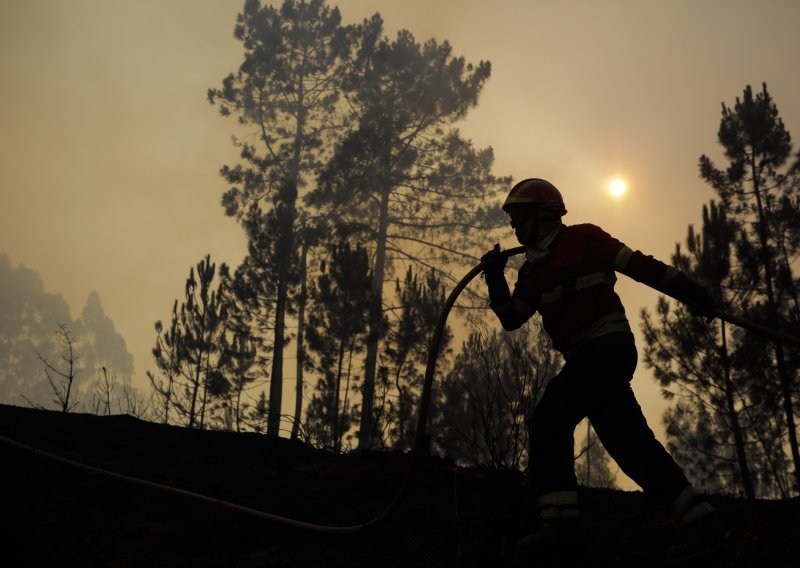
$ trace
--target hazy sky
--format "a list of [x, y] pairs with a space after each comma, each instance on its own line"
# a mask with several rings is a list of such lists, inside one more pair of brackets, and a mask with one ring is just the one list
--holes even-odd
[[[218, 204], [226, 186], [217, 170], [238, 157], [230, 142], [234, 121], [222, 118], [206, 101], [206, 91], [239, 65], [243, 51], [231, 34], [242, 0], [0, 0], [0, 251], [41, 274], [48, 292], [64, 294], [75, 318], [94, 289], [134, 355], [137, 383], [145, 385], [145, 370], [154, 368], [150, 354], [155, 319], [168, 319], [173, 299], [181, 297], [188, 269], [209, 252], [215, 260], [237, 265], [246, 251], [242, 231]], [[594, 222], [633, 247], [666, 260], [714, 193], [698, 178], [697, 159], [703, 152], [719, 158], [716, 136], [722, 100], [731, 105], [747, 84], [767, 83], [789, 131], [800, 132], [800, 73], [796, 72], [800, 48], [800, 1], [622, 1], [349, 0], [337, 3], [347, 24], [381, 12], [389, 36], [406, 27], [419, 39], [448, 40], [468, 61], [491, 60], [492, 77], [461, 130], [479, 146], [493, 146], [498, 174], [549, 179], [563, 191], [569, 211], [566, 223]], [[633, 384], [648, 418], [661, 436], [661, 402], [655, 382], [641, 363]], [[658, 294], [621, 276], [618, 288], [638, 336], [639, 308], [653, 306]], [[607, 185], [617, 175], [628, 181], [628, 196], [616, 201], [608, 196]]]

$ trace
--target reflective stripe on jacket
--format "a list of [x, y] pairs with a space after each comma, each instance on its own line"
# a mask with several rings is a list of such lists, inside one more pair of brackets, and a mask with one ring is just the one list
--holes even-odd
[[582, 224], [562, 227], [547, 257], [535, 263], [525, 262], [519, 270], [518, 279], [509, 302], [501, 306], [491, 306], [507, 330], [518, 328], [537, 311], [541, 314], [544, 328], [550, 336], [556, 349], [565, 353], [592, 339], [615, 332], [632, 333], [621, 300], [614, 290], [617, 271], [662, 292], [677, 274], [677, 270], [652, 257], [631, 249], [595, 225]]

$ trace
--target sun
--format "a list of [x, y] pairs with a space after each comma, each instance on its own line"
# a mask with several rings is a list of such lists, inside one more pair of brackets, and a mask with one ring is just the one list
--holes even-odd
[[615, 178], [609, 185], [609, 192], [613, 197], [618, 198], [622, 197], [626, 192], [627, 188], [627, 184], [623, 179], [619, 178]]

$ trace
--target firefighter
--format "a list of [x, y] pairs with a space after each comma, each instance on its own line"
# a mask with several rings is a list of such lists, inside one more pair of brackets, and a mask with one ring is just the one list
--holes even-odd
[[521, 181], [512, 188], [503, 206], [519, 242], [526, 247], [526, 260], [521, 268], [512, 294], [503, 275], [506, 262], [497, 245], [481, 259], [487, 262], [484, 273], [490, 296], [490, 306], [506, 330], [516, 330], [538, 311], [555, 349], [563, 354], [565, 363], [560, 373], [551, 380], [529, 421], [529, 459], [536, 529], [518, 543], [521, 549], [546, 549], [574, 544], [579, 525], [577, 482], [574, 470], [574, 429], [587, 416], [607, 451], [627, 475], [638, 484], [651, 499], [665, 506], [680, 531], [713, 514], [715, 508], [692, 489], [683, 472], [652, 433], [629, 385], [638, 360], [633, 334], [620, 299], [613, 289], [618, 271], [688, 305], [694, 315], [712, 318], [717, 304], [703, 287], [678, 270], [629, 247], [593, 224], [564, 225], [560, 219], [567, 213], [561, 193], [548, 181], [534, 178]]

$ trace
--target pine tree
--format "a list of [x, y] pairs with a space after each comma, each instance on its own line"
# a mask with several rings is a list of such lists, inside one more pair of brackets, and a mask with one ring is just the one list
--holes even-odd
[[256, 347], [256, 358], [254, 364], [257, 370], [258, 379], [265, 381], [269, 378], [274, 350], [275, 318], [274, 302], [278, 285], [278, 268], [274, 237], [276, 220], [272, 212], [262, 213], [254, 205], [243, 221], [248, 238], [248, 254], [225, 284], [227, 300], [226, 328], [233, 334], [247, 335]]
[[305, 338], [306, 310], [308, 302], [309, 258], [309, 252], [318, 246], [321, 240], [328, 232], [327, 224], [321, 218], [310, 219], [306, 216], [301, 216], [298, 237], [300, 251], [298, 268], [299, 290], [294, 302], [297, 307], [296, 362], [296, 385], [294, 417], [290, 436], [293, 441], [298, 438], [303, 415], [303, 405], [305, 384], [304, 379], [306, 352]]
[[188, 426], [193, 427], [197, 425], [202, 429], [205, 425], [205, 413], [210, 387], [214, 393], [221, 388], [216, 384], [217, 376], [211, 372], [213, 368], [212, 358], [219, 354], [219, 346], [217, 340], [220, 334], [221, 323], [224, 319], [217, 293], [212, 287], [217, 266], [211, 263], [210, 255], [208, 255], [196, 265], [197, 279], [194, 268], [190, 269], [190, 274], [185, 287], [186, 301], [181, 307], [181, 321], [185, 358], [188, 368], [189, 383], [188, 388], [189, 407]]
[[492, 149], [477, 150], [451, 126], [476, 105], [479, 94], [491, 71], [486, 61], [474, 66], [453, 55], [451, 45], [430, 40], [421, 46], [408, 31], [402, 30], [393, 41], [382, 37], [382, 22], [377, 14], [363, 26], [355, 71], [344, 88], [355, 112], [354, 125], [319, 178], [319, 188], [309, 195], [308, 202], [353, 227], [361, 228], [364, 240], [370, 242], [374, 261], [369, 334], [366, 355], [359, 446], [368, 449], [375, 441], [375, 395], [384, 307], [384, 283], [392, 267], [392, 255], [425, 268], [441, 271], [448, 263], [478, 260], [469, 251], [476, 248], [475, 235], [491, 239], [491, 232], [507, 224], [493, 201], [496, 192], [508, 182], [492, 176]]
[[274, 283], [268, 264], [253, 260], [253, 256], [262, 253], [265, 249], [257, 246], [251, 241], [248, 245], [249, 254], [232, 275], [225, 266], [220, 270], [219, 299], [224, 316], [219, 340], [220, 356], [217, 365], [229, 388], [221, 385], [226, 396], [221, 402], [225, 416], [223, 422], [225, 428], [240, 431], [251, 407], [250, 403], [241, 400], [246, 391], [266, 382], [272, 323], [269, 299], [273, 297]]
[[155, 395], [161, 402], [163, 406], [163, 424], [169, 423], [170, 406], [176, 404], [175, 393], [176, 381], [181, 373], [182, 365], [183, 347], [178, 310], [178, 300], [174, 301], [171, 320], [169, 329], [165, 331], [160, 320], [155, 323], [155, 329], [157, 336], [156, 343], [152, 351], [155, 363], [161, 373], [163, 380], [150, 371], [146, 371]]
[[241, 431], [242, 419], [249, 405], [242, 402], [242, 395], [247, 388], [258, 379], [254, 371], [257, 350], [255, 343], [247, 332], [241, 333], [234, 334], [232, 344], [226, 345], [227, 351], [227, 368], [222, 371], [228, 373], [230, 377], [227, 382], [231, 387], [231, 399], [227, 402], [231, 415], [231, 424], [237, 432]]
[[[707, 489], [735, 493], [741, 489], [750, 499], [755, 497], [750, 461], [754, 458], [747, 450], [748, 434], [745, 430], [744, 405], [749, 404], [746, 394], [747, 386], [751, 381], [752, 367], [733, 365], [743, 345], [722, 319], [709, 326], [692, 315], [684, 305], [671, 306], [662, 296], [657, 304], [655, 321], [646, 309], [642, 312], [645, 341], [644, 358], [662, 387], [665, 397], [678, 399], [677, 406], [665, 414], [670, 448], [682, 462], [695, 483]], [[748, 247], [747, 236], [716, 202], [712, 201], [702, 212], [703, 225], [699, 233], [690, 225], [687, 234], [685, 250], [677, 244], [672, 264], [703, 284], [726, 311], [739, 312], [752, 301], [753, 287], [749, 276], [735, 265], [738, 261], [735, 252]]]
[[[185, 284], [185, 301], [180, 304], [174, 303], [172, 322], [169, 332], [165, 333], [161, 322], [156, 323], [157, 340], [153, 352], [155, 362], [167, 379], [166, 385], [149, 372], [151, 384], [165, 407], [165, 421], [167, 421], [170, 405], [184, 417], [188, 426], [204, 428], [206, 423], [206, 411], [213, 412], [208, 406], [227, 393], [229, 386], [221, 370], [226, 364], [224, 329], [223, 323], [227, 316], [226, 302], [220, 296], [220, 286], [214, 289], [216, 265], [211, 262], [210, 254], [205, 256], [190, 272]], [[227, 265], [221, 264], [220, 273], [224, 279], [228, 273]]]
[[[790, 321], [798, 322], [798, 300], [792, 274], [791, 259], [798, 253], [797, 238], [800, 227], [791, 221], [798, 219], [800, 190], [797, 180], [798, 160], [791, 161], [792, 149], [791, 138], [779, 115], [777, 107], [764, 84], [761, 91], [755, 94], [748, 84], [741, 99], [737, 97], [733, 109], [722, 103], [722, 116], [718, 137], [729, 165], [723, 170], [717, 168], [708, 156], [702, 155], [699, 162], [701, 175], [719, 195], [725, 207], [742, 227], [746, 228], [752, 245], [749, 249], [750, 257], [741, 259], [743, 268], [749, 271], [760, 292], [747, 315], [779, 330], [791, 331]], [[776, 383], [780, 391], [790, 451], [794, 467], [795, 487], [800, 491], [800, 450], [798, 446], [795, 407], [797, 403], [797, 374], [788, 366], [786, 348], [776, 340], [772, 345]]]
[[104, 367], [113, 375], [131, 376], [134, 370], [133, 356], [128, 352], [124, 338], [118, 331], [110, 317], [104, 311], [99, 293], [93, 290], [88, 296], [80, 317], [78, 329], [83, 340], [87, 347], [85, 363], [87, 369], [96, 370]]
[[329, 248], [329, 254], [321, 269], [321, 273], [310, 290], [312, 309], [308, 317], [308, 326], [305, 331], [309, 350], [315, 357], [309, 357], [309, 363], [315, 371], [321, 374], [314, 396], [308, 410], [308, 422], [316, 423], [313, 428], [324, 445], [332, 447], [335, 452], [341, 451], [343, 435], [350, 427], [349, 410], [341, 404], [343, 391], [347, 395], [351, 376], [345, 367], [348, 355], [362, 348], [366, 325], [366, 315], [370, 300], [371, 274], [366, 250], [359, 246], [353, 247], [346, 241], [342, 241]]
[[218, 105], [222, 115], [236, 115], [241, 125], [255, 125], [259, 129], [258, 142], [241, 142], [241, 165], [223, 167], [221, 172], [231, 187], [222, 198], [226, 212], [241, 219], [254, 206], [270, 210], [275, 227], [273, 234], [276, 284], [274, 303], [274, 333], [269, 404], [270, 412], [268, 433], [277, 436], [280, 426], [285, 336], [285, 322], [296, 239], [296, 223], [301, 203], [298, 197], [307, 177], [317, 170], [325, 147], [324, 142], [336, 120], [336, 108], [342, 77], [347, 67], [351, 30], [340, 25], [339, 9], [327, 7], [323, 0], [285, 0], [279, 8], [262, 4], [257, 0], [247, 0], [237, 20], [234, 36], [244, 44], [244, 59], [237, 73], [228, 75], [220, 88], [208, 90], [209, 102]]

